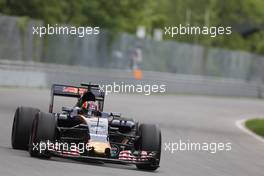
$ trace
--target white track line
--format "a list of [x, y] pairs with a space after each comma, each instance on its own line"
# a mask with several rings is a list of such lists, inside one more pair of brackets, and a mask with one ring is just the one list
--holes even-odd
[[237, 127], [249, 135], [250, 135], [256, 139], [264, 143], [264, 138], [260, 136], [259, 136], [250, 130], [246, 127], [245, 126], [245, 121], [249, 120], [247, 119], [244, 119], [236, 121], [236, 123], [235, 123]]

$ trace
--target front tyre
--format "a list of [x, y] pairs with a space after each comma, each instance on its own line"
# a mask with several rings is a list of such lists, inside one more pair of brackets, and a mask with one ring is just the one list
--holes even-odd
[[33, 121], [33, 120], [35, 117], [35, 116], [39, 111], [38, 109], [29, 107], [18, 107], [16, 110], [14, 117], [12, 129], [11, 142], [13, 150], [14, 149], [28, 150], [28, 145], [30, 133]]
[[[29, 150], [30, 156], [35, 157], [46, 158], [50, 158], [50, 156], [47, 150], [43, 151], [40, 150], [40, 144], [47, 145], [46, 141], [55, 142], [56, 138], [57, 121], [57, 117], [50, 113], [47, 113], [39, 112], [36, 116], [33, 122], [32, 126], [31, 133], [29, 141]], [[49, 146], [45, 146], [46, 150], [48, 147]]]
[[161, 133], [159, 129], [156, 125], [150, 124], [141, 124], [139, 127], [139, 133], [140, 137], [139, 142], [139, 150], [146, 151], [152, 151], [157, 153], [156, 158], [157, 160], [152, 163], [148, 164], [138, 164], [136, 165], [138, 169], [153, 171], [157, 169], [159, 166], [160, 157], [161, 153]]

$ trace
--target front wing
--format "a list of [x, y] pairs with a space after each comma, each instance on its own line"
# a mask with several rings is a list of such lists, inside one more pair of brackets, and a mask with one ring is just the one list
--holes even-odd
[[121, 164], [125, 165], [130, 164], [150, 164], [153, 166], [158, 166], [159, 160], [158, 158], [157, 160], [155, 156], [149, 157], [147, 159], [141, 160], [124, 159], [100, 157], [92, 156], [74, 155], [67, 153], [52, 151], [50, 151], [49, 154], [52, 154], [50, 155], [54, 156], [71, 159], [80, 161], [85, 162], [91, 162], [106, 163]]

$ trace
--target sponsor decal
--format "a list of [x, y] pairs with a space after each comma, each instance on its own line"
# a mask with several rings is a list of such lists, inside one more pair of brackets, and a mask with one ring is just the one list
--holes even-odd
[[111, 144], [111, 157], [117, 157], [119, 155], [119, 151], [120, 151], [118, 146], [114, 144]]

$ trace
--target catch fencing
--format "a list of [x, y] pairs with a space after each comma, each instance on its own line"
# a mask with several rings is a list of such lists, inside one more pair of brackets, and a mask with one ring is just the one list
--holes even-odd
[[78, 65], [96, 68], [121, 69], [129, 70], [131, 61], [130, 51], [134, 48], [138, 48], [142, 51], [143, 59], [140, 65], [143, 70], [151, 71], [166, 72], [189, 75], [213, 76], [216, 77], [241, 79], [249, 81], [264, 81], [264, 57], [262, 56], [240, 51], [232, 51], [216, 48], [209, 48], [202, 46], [191, 44], [182, 43], [174, 41], [157, 41], [150, 39], [139, 39], [133, 35], [125, 33], [113, 34], [105, 30], [101, 30], [99, 35], [87, 35], [82, 38], [76, 36], [62, 35], [56, 35], [41, 37], [32, 34], [32, 26], [42, 26], [44, 22], [34, 20], [24, 17], [13, 17], [0, 15], [0, 59], [24, 61], [30, 61], [46, 63], [53, 63], [69, 65]]

